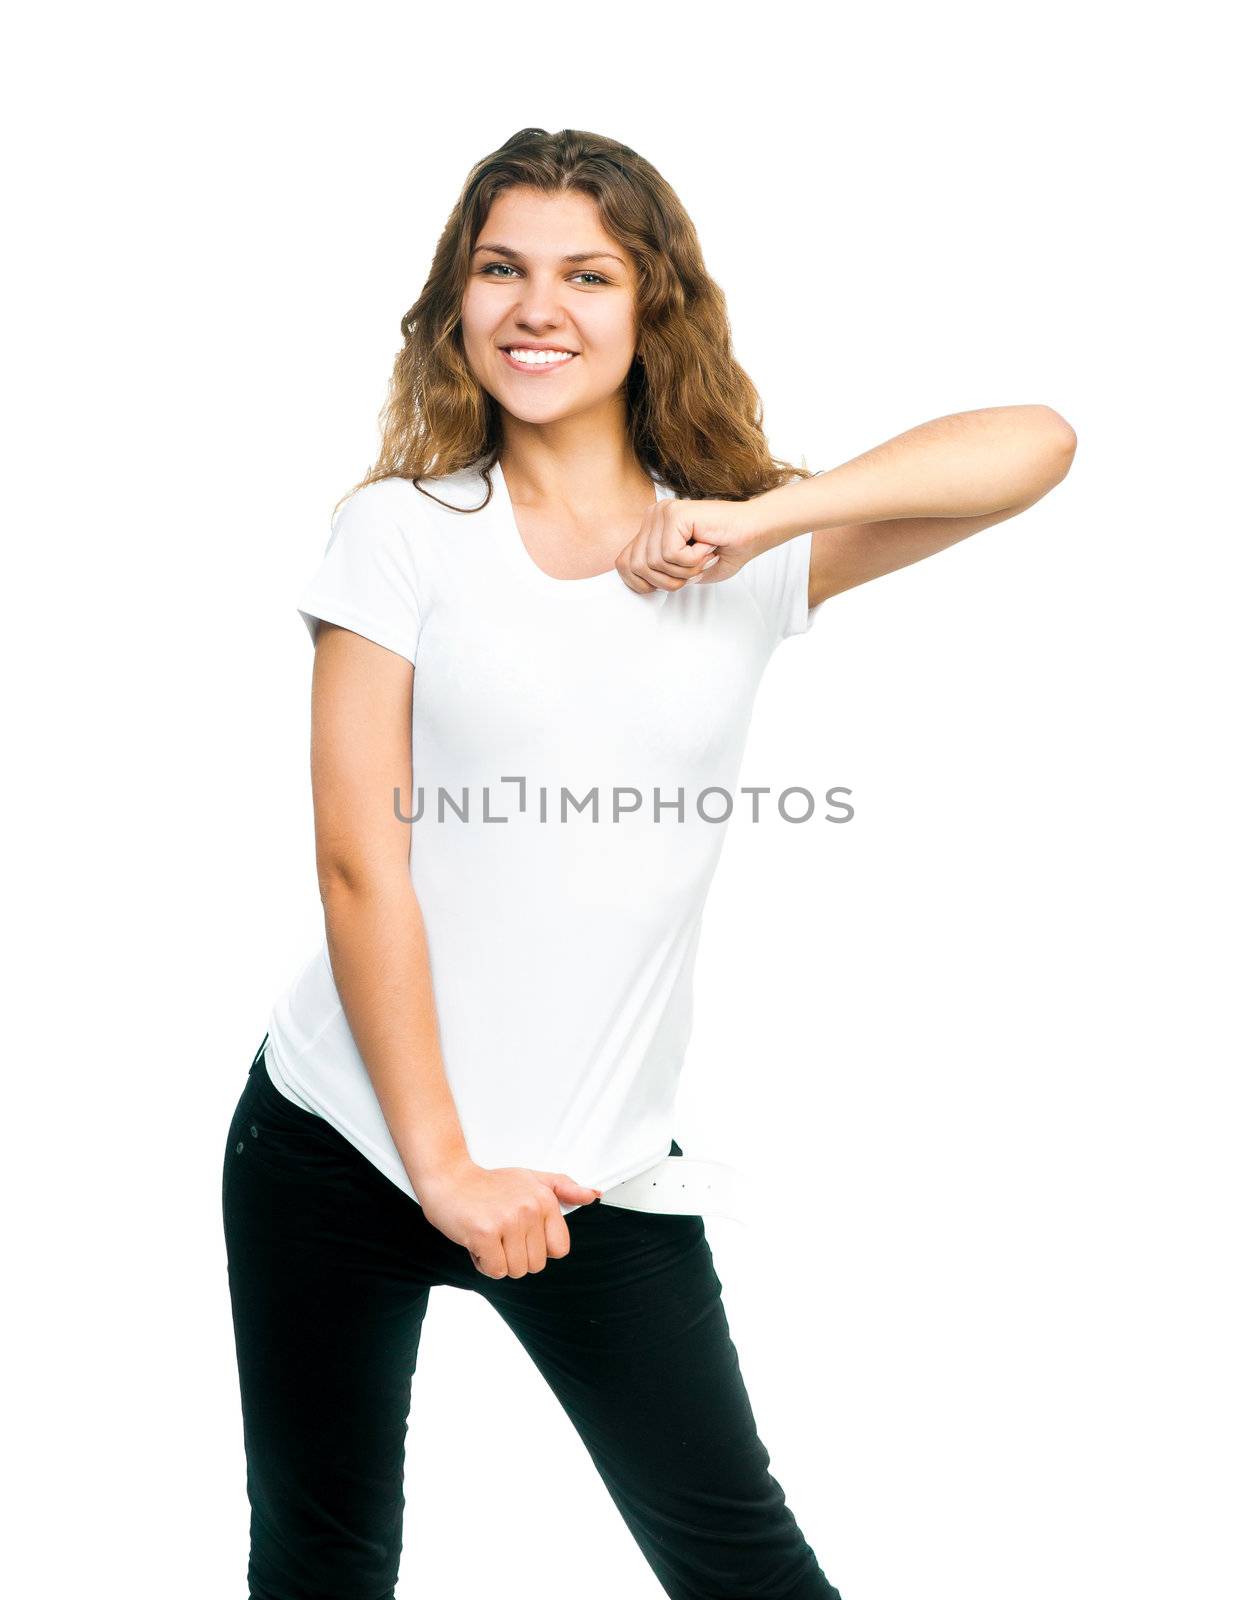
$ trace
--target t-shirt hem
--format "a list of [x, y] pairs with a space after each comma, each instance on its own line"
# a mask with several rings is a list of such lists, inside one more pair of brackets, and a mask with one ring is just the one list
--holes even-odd
[[268, 1042], [268, 1048], [273, 1050], [277, 1068], [286, 1083], [293, 1088], [311, 1110], [333, 1126], [396, 1187], [420, 1204], [398, 1153], [394, 1163], [391, 1152], [386, 1151], [362, 1134], [335, 1107], [330, 1110], [307, 1091], [305, 1086], [295, 1073], [290, 1073], [284, 1060], [275, 1044], [274, 1030]]
[[[601, 1183], [587, 1184], [588, 1189], [603, 1189], [603, 1199], [600, 1205], [605, 1205], [607, 1189], [616, 1189], [631, 1178], [638, 1178], [667, 1158], [667, 1146], [659, 1148], [659, 1154], [647, 1157], [636, 1165], [622, 1166], [620, 1171]], [[572, 1211], [580, 1211], [583, 1203], [588, 1206], [590, 1202], [579, 1202], [565, 1207], [565, 1217]]]
[[628, 1165], [601, 1182], [596, 1182], [589, 1186], [607, 1191], [650, 1169], [668, 1156], [671, 1139], [671, 1135], [655, 1154], [636, 1163]]
[[268, 1076], [276, 1089], [293, 1103], [314, 1115], [322, 1115], [298, 1092], [280, 1069], [277, 1053], [270, 1036], [264, 1049], [263, 1064]]
[[[398, 1156], [395, 1170], [390, 1154], [361, 1134], [335, 1109], [331, 1113], [307, 1091], [295, 1074], [289, 1072], [275, 1040], [275, 1032], [269, 1028], [267, 1048], [272, 1054], [278, 1074], [304, 1101], [307, 1107], [333, 1125], [398, 1188], [419, 1203], [407, 1173]], [[601, 1189], [605, 1192], [656, 1165], [667, 1156], [670, 1137], [654, 1154], [629, 1164], [608, 1176], [603, 1181], [585, 1182], [584, 1186]], [[580, 1203], [574, 1203], [568, 1210], [578, 1209]]]
[[809, 577], [812, 554], [813, 533], [811, 531], [795, 536], [800, 543], [796, 546], [796, 559], [794, 565], [794, 602], [784, 630], [784, 637], [791, 637], [803, 634], [811, 629], [825, 600], [811, 607], [809, 603]]

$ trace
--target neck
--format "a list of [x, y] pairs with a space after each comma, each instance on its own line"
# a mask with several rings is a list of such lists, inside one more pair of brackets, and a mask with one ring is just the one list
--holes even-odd
[[624, 427], [600, 427], [596, 418], [583, 427], [581, 418], [550, 424], [530, 424], [507, 419], [499, 454], [505, 482], [514, 504], [537, 506], [561, 505], [580, 509], [616, 507], [634, 499], [642, 502], [650, 496], [650, 477], [637, 459]]

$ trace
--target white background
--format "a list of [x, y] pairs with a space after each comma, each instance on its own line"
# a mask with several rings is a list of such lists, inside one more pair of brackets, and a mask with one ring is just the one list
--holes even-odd
[[[707, 1223], [771, 1469], [844, 1600], [1235, 1600], [1237, 1384], [1234, 973], [1235, 259], [1226, 244], [1229, 66], [1206, 7], [937, 4], [716, 12], [684, 7], [47, 6], [9, 27], [5, 682], [9, 691], [7, 1288], [10, 1591], [215, 1600], [244, 1595], [248, 1505], [218, 1196], [226, 1128], [271, 1004], [319, 940], [307, 750], [310, 643], [292, 602], [326, 545], [331, 507], [375, 459], [378, 411], [407, 310], [469, 166], [522, 126], [582, 127], [630, 142], [670, 180], [694, 218], [778, 456], [828, 468], [929, 417], [986, 405], [1046, 402], [1072, 422], [1080, 444], [1070, 477], [1026, 515], [828, 603], [813, 632], [782, 645], [763, 684], [742, 782], [854, 790], [852, 824], [733, 824], [708, 909], [678, 1136], [686, 1151], [738, 1164], [764, 1202], [753, 1224]], [[425, 1327], [410, 1427], [403, 1595], [656, 1597], [659, 1589], [551, 1392], [480, 1296], [439, 1290]]]

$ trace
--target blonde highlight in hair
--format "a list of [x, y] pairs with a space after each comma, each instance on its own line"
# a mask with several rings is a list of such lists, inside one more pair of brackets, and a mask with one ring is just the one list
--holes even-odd
[[436, 479], [472, 466], [481, 470], [488, 484], [502, 444], [501, 408], [475, 377], [464, 356], [461, 310], [474, 247], [496, 196], [509, 187], [526, 186], [547, 194], [578, 191], [594, 198], [603, 228], [629, 252], [636, 266], [637, 353], [627, 378], [629, 440], [639, 463], [666, 483], [678, 498], [747, 499], [811, 472], [772, 457], [762, 428], [763, 409], [755, 386], [734, 358], [724, 295], [705, 267], [695, 226], [674, 191], [653, 166], [625, 144], [587, 131], [525, 128], [473, 166], [440, 236], [425, 287], [400, 324], [403, 339], [380, 416], [381, 438], [378, 460], [350, 493], [381, 478]]

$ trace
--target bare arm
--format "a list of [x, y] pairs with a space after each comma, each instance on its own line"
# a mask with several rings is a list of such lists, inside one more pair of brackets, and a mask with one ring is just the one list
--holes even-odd
[[413, 668], [405, 659], [345, 629], [322, 622], [316, 646], [312, 694], [311, 771], [315, 814], [316, 860], [330, 962], [343, 1007], [399, 1153], [415, 1189], [436, 1169], [467, 1158], [465, 1140], [444, 1071], [431, 984], [425, 929], [409, 875], [410, 826], [396, 818], [392, 791], [399, 787], [407, 811], [411, 792], [410, 736]]
[[757, 547], [761, 549], [807, 529], [813, 529], [809, 578], [809, 604], [813, 606], [833, 595], [924, 558], [1027, 509], [1065, 477], [1075, 455], [1076, 435], [1064, 418], [1046, 405], [993, 407], [934, 419], [878, 446], [822, 475], [784, 485], [746, 503], [758, 526]]
[[588, 1204], [597, 1194], [560, 1174], [536, 1174], [524, 1168], [482, 1169], [471, 1161], [442, 1058], [424, 922], [409, 874], [410, 826], [397, 817], [392, 795], [399, 788], [406, 814], [412, 809], [411, 723], [414, 668], [409, 660], [348, 629], [320, 621], [315, 653], [312, 694], [311, 772], [314, 801], [317, 870], [330, 960], [341, 1002], [398, 1152], [429, 1220], [455, 1242], [465, 1244], [486, 1276], [521, 1276], [568, 1252], [568, 1231], [556, 1198], [570, 1204]]
[[833, 595], [914, 562], [1027, 509], [1065, 477], [1075, 456], [1076, 434], [1063, 417], [1046, 405], [1016, 405], [952, 414], [926, 422], [825, 473], [787, 483], [743, 501], [664, 499], [646, 511], [639, 533], [615, 563], [626, 584], [639, 593], [727, 581], [754, 557], [812, 529], [807, 596], [811, 607]]

